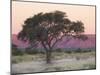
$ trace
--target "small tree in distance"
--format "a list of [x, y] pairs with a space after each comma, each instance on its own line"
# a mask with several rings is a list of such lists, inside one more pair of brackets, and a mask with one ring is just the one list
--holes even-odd
[[84, 24], [80, 21], [75, 21], [77, 22], [72, 21], [67, 18], [66, 13], [65, 13], [61, 11], [53, 11], [55, 12], [46, 13], [42, 13], [42, 12], [35, 15], [25, 20], [24, 23], [22, 30], [19, 32], [18, 37], [21, 40], [26, 41], [28, 40], [32, 47], [37, 46], [39, 44], [41, 44], [43, 47], [46, 53], [46, 59], [47, 63], [50, 63], [51, 61], [51, 54], [53, 49], [59, 41], [60, 42], [65, 36], [66, 38], [66, 42], [67, 42], [73, 38], [82, 38], [85, 36], [81, 34], [84, 32]]

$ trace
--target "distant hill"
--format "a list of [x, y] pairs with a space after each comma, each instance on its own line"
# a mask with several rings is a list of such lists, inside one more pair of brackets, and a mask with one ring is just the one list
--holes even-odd
[[59, 43], [58, 47], [63, 48], [69, 47], [70, 48], [94, 48], [96, 43], [95, 36], [96, 35], [87, 35], [88, 39], [84, 41], [77, 39], [73, 39], [67, 43], [65, 39], [60, 43]]
[[18, 47], [19, 48], [25, 48], [29, 46], [28, 42], [24, 42], [20, 40], [19, 41], [16, 34], [13, 34], [12, 37], [12, 43]]
[[[57, 43], [56, 48], [95, 48], [96, 42], [95, 38], [96, 39], [95, 35], [91, 34], [89, 34], [86, 36], [89, 38], [85, 41], [84, 41], [77, 39], [73, 39], [68, 42], [66, 42], [66, 38], [62, 38], [64, 39], [62, 41]], [[29, 46], [28, 42], [24, 42], [20, 40], [17, 39], [17, 35], [15, 34], [13, 34], [12, 37], [12, 43], [16, 45], [18, 46], [16, 47], [23, 48], [27, 48]], [[40, 46], [39, 44], [39, 48], [42, 48], [41, 44]]]

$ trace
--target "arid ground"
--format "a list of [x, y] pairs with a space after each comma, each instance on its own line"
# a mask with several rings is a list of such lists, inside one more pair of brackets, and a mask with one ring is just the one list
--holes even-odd
[[77, 70], [90, 69], [94, 69], [96, 68], [95, 57], [95, 51], [90, 52], [76, 53], [72, 53], [58, 52], [54, 52], [52, 55], [52, 59], [50, 64], [47, 64], [45, 58], [45, 54], [40, 54], [26, 55], [28, 54], [21, 56], [13, 56], [12, 59], [12, 73], [23, 73], [38, 72], [45, 72], [56, 71], [60, 71], [67, 70], [65, 71], [72, 70]]

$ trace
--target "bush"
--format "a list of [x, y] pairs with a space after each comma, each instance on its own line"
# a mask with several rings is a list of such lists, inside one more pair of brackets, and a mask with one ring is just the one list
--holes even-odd
[[84, 49], [79, 48], [73, 52], [80, 53], [91, 52], [93, 50], [89, 49]]
[[19, 55], [23, 55], [24, 53], [24, 52], [18, 49], [12, 49], [12, 55], [16, 55], [15, 56]]
[[83, 51], [79, 48], [76, 50], [74, 51], [78, 53], [82, 52]]
[[63, 50], [59, 48], [54, 51], [58, 52], [63, 52]]
[[72, 53], [71, 49], [70, 51], [65, 50], [67, 51], [64, 52], [68, 53]]
[[38, 50], [34, 49], [26, 49], [25, 53], [26, 52], [28, 54], [35, 54], [39, 53]]
[[38, 53], [45, 54], [45, 52], [43, 51], [41, 51]]

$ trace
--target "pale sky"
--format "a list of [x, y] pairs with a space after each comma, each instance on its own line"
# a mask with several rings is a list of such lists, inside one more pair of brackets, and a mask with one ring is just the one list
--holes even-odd
[[12, 34], [18, 34], [18, 32], [20, 32], [22, 28], [22, 26], [24, 22], [27, 18], [31, 17], [36, 14], [41, 12], [45, 13], [46, 12], [51, 12], [57, 10], [65, 12], [70, 20], [72, 21], [76, 21], [79, 20], [83, 22], [85, 27], [85, 34], [95, 34], [95, 7], [93, 6], [87, 6], [71, 5], [55, 4], [41, 3], [25, 2], [19, 2], [13, 1], [12, 4]]

